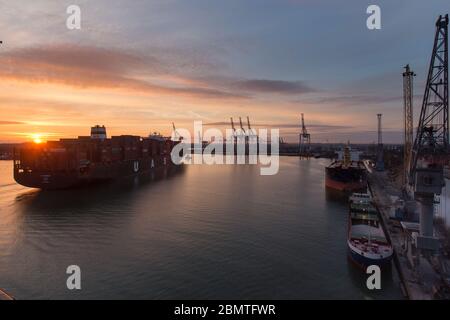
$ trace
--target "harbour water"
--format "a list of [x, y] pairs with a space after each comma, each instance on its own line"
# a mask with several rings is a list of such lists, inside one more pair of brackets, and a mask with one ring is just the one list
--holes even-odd
[[[23, 187], [15, 183], [12, 176], [12, 161], [0, 161], [0, 286], [19, 299], [96, 299], [100, 298], [175, 299], [391, 299], [402, 298], [395, 269], [383, 274], [381, 290], [374, 292], [366, 289], [366, 275], [348, 262], [346, 254], [347, 202], [345, 197], [328, 192], [324, 186], [324, 168], [330, 161], [321, 159], [301, 160], [295, 157], [281, 157], [279, 174], [272, 176], [261, 176], [258, 166], [242, 165], [193, 165], [162, 179], [150, 181], [142, 178], [81, 189], [47, 192]], [[82, 290], [69, 291], [66, 286], [66, 268], [70, 265], [80, 265], [82, 277]]]

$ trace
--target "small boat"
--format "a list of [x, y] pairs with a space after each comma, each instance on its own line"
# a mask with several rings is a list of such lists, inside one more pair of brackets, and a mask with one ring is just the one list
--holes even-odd
[[377, 210], [373, 205], [370, 194], [364, 193], [353, 193], [349, 200], [349, 210], [348, 233], [347, 241], [349, 258], [357, 265], [364, 269], [371, 265], [377, 265], [381, 267], [385, 267], [390, 266], [393, 254], [393, 248], [387, 239], [383, 230]]

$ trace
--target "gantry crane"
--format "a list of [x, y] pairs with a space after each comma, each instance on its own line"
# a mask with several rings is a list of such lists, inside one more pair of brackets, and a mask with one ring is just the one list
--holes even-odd
[[244, 143], [247, 144], [248, 142], [248, 134], [244, 128], [243, 125], [242, 118], [240, 117], [239, 116], [240, 131], [239, 135], [241, 139], [244, 138]]
[[249, 138], [254, 142], [258, 142], [258, 136], [257, 134], [253, 129], [250, 124], [250, 121], [248, 115], [247, 118], [247, 124], [248, 130], [247, 130]]
[[176, 128], [174, 122], [172, 122], [173, 131], [172, 136], [172, 140], [175, 141], [181, 141], [183, 138], [179, 133]]
[[242, 119], [243, 118], [239, 117], [240, 128], [242, 133], [245, 135], [246, 135], [246, 132], [243, 126]]
[[247, 131], [249, 136], [254, 136], [254, 133], [252, 128], [251, 127], [250, 123], [249, 116], [247, 116], [247, 126], [248, 130]]
[[310, 135], [307, 131], [305, 124], [304, 118], [304, 114], [302, 112], [301, 117], [301, 123], [302, 129], [299, 138], [299, 155], [302, 156], [308, 156], [310, 152], [310, 143], [311, 139]]
[[234, 122], [232, 117], [230, 117], [232, 131], [232, 135], [233, 143], [236, 143], [237, 137], [236, 129], [234, 125]]

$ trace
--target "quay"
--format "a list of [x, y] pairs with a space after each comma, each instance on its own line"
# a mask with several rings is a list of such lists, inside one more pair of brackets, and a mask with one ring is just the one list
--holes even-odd
[[[413, 104], [413, 78], [415, 74], [408, 63], [404, 68], [403, 76], [404, 118], [404, 145], [401, 152], [396, 154], [384, 147], [382, 136], [382, 113], [377, 114], [378, 124], [378, 141], [375, 165], [370, 166], [365, 162], [368, 173], [368, 185], [381, 218], [385, 232], [394, 249], [394, 261], [399, 273], [405, 295], [411, 300], [450, 299], [450, 239], [449, 226], [446, 220], [448, 210], [446, 209], [450, 162], [449, 127], [448, 122], [449, 106], [447, 97], [448, 93], [448, 33], [449, 15], [439, 15], [436, 25], [433, 49], [416, 134], [414, 139]], [[437, 214], [437, 208], [443, 209], [441, 214]]]
[[380, 214], [386, 234], [394, 249], [394, 255], [393, 259], [395, 266], [398, 271], [401, 283], [401, 289], [407, 298], [413, 300], [430, 300], [438, 298], [439, 289], [443, 286], [442, 281], [446, 281], [444, 276], [439, 270], [438, 263], [431, 258], [427, 259], [422, 256], [419, 252], [415, 252], [411, 250], [412, 245], [411, 234], [419, 231], [418, 223], [401, 221], [392, 217], [392, 209], [394, 205], [392, 202], [392, 197], [399, 197], [401, 200], [401, 193], [397, 187], [391, 182], [386, 172], [382, 172], [371, 170], [368, 175], [368, 184], [373, 197], [374, 203]]

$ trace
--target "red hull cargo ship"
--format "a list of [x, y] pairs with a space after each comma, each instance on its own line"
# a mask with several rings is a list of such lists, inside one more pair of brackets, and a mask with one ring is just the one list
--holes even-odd
[[29, 187], [45, 189], [64, 189], [97, 182], [117, 179], [123, 177], [149, 172], [175, 165], [172, 161], [170, 154], [173, 148], [180, 141], [175, 141], [160, 135], [154, 134], [144, 138], [138, 136], [128, 135], [114, 136], [107, 138], [105, 126], [96, 126], [91, 128], [91, 136], [82, 136], [75, 139], [61, 139], [57, 141], [49, 141], [45, 143], [25, 143], [16, 148], [14, 152], [14, 177], [17, 183]]
[[326, 167], [326, 176], [325, 183], [328, 188], [346, 192], [361, 191], [366, 190], [367, 186], [366, 170], [364, 164], [358, 159], [352, 161], [352, 156], [350, 153], [350, 146], [345, 146], [343, 153], [342, 160], [337, 160]]

